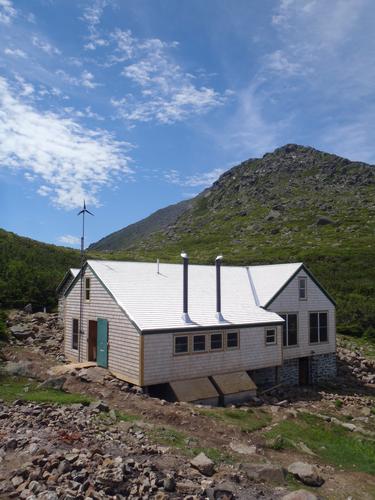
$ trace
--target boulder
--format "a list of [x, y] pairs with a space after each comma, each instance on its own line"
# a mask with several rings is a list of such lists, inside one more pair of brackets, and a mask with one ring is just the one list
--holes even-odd
[[304, 484], [311, 486], [319, 487], [324, 483], [324, 479], [320, 476], [318, 471], [316, 467], [310, 464], [302, 462], [293, 462], [287, 469], [289, 473], [299, 480]]
[[202, 474], [206, 476], [211, 476], [213, 475], [215, 471], [214, 466], [214, 462], [210, 459], [202, 452], [190, 461], [190, 464]]
[[316, 224], [319, 226], [329, 225], [331, 224], [335, 224], [335, 222], [331, 219], [325, 216], [322, 216], [318, 217]]
[[266, 217], [266, 221], [270, 221], [275, 220], [279, 218], [280, 218], [281, 214], [280, 212], [274, 209], [272, 209], [268, 214]]
[[163, 487], [165, 491], [170, 492], [174, 492], [176, 488], [176, 482], [174, 478], [172, 477], [166, 477], [163, 482]]
[[285, 470], [281, 467], [276, 465], [270, 464], [261, 464], [257, 465], [244, 465], [243, 467], [249, 479], [254, 480], [261, 480], [269, 482], [279, 483], [283, 483], [285, 479]]
[[30, 328], [28, 325], [24, 325], [20, 324], [21, 325], [17, 325], [11, 326], [9, 330], [14, 337], [21, 340], [26, 339], [34, 335], [34, 333]]
[[51, 377], [45, 380], [45, 381], [38, 385], [39, 388], [50, 389], [58, 390], [62, 390], [65, 382], [67, 381], [66, 377], [61, 376], [63, 377]]
[[24, 308], [23, 311], [28, 314], [32, 314], [33, 310], [32, 308], [32, 304], [31, 303], [27, 304]]
[[237, 442], [230, 442], [230, 447], [234, 452], [245, 455], [253, 455], [257, 453], [257, 449], [255, 445], [248, 445], [243, 443]]
[[89, 407], [93, 410], [96, 411], [94, 410], [101, 412], [109, 412], [109, 406], [103, 402], [101, 401], [95, 401], [97, 402], [90, 403]]
[[231, 500], [235, 498], [235, 493], [234, 488], [232, 484], [228, 482], [223, 482], [225, 483], [221, 483], [214, 487], [208, 488], [206, 490], [206, 495], [209, 500]]

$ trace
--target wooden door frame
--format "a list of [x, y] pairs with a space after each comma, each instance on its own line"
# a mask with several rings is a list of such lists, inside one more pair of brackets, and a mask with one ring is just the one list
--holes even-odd
[[[97, 320], [89, 320], [88, 325], [88, 343], [87, 360], [90, 361], [96, 361], [97, 357]], [[92, 357], [91, 354], [95, 354]], [[94, 326], [95, 324], [95, 328], [93, 328]], [[93, 358], [95, 359], [90, 359]]]

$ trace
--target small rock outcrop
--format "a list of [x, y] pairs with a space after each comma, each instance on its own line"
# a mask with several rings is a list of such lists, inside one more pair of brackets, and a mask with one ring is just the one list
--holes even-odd
[[318, 469], [313, 465], [307, 463], [301, 462], [295, 462], [288, 466], [287, 471], [299, 480], [304, 484], [310, 486], [316, 487], [320, 487], [324, 483], [324, 479], [320, 475]]

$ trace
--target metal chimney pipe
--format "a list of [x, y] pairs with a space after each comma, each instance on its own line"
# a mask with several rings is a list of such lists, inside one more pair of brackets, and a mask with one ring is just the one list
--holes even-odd
[[218, 256], [217, 256], [215, 260], [216, 270], [216, 317], [219, 321], [223, 321], [224, 319], [221, 312], [221, 262], [224, 256], [220, 255]]
[[181, 256], [183, 259], [183, 311], [182, 318], [185, 323], [190, 323], [191, 321], [188, 312], [188, 260], [189, 262], [188, 256], [185, 252], [181, 252]]

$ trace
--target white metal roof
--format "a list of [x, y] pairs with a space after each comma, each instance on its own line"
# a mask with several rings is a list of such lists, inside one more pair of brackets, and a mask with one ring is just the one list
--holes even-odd
[[[150, 263], [115, 261], [88, 260], [88, 264], [112, 295], [116, 301], [140, 330], [155, 330], [222, 326], [226, 324], [216, 319], [216, 281], [215, 266], [189, 265], [189, 281], [188, 285], [189, 313], [192, 323], [187, 325], [182, 319], [183, 283], [182, 264], [160, 264], [158, 275], [156, 263]], [[221, 266], [221, 290], [222, 314], [227, 325], [264, 324], [283, 321], [278, 315], [259, 307], [256, 296], [260, 298], [260, 305], [267, 301], [268, 297], [273, 296], [292, 275], [300, 264], [286, 264], [286, 265], [242, 267], [238, 266]]]
[[77, 276], [80, 271], [80, 269], [78, 268], [70, 268], [70, 271], [74, 278]]
[[301, 263], [289, 263], [287, 264], [261, 265], [248, 267], [249, 273], [255, 289], [259, 305], [264, 307], [303, 264]]
[[79, 268], [70, 268], [65, 274], [62, 280], [59, 284], [56, 289], [56, 291], [58, 294], [60, 293], [63, 286], [71, 276], [74, 279], [79, 274], [80, 270]]

